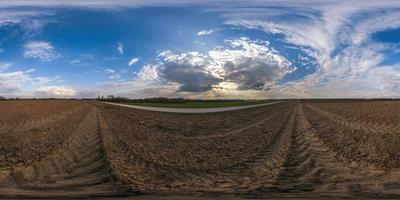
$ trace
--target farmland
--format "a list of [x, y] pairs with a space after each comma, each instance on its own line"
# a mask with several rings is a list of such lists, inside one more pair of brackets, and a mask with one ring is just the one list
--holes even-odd
[[20, 101], [0, 101], [0, 198], [24, 197], [28, 198], [133, 196], [141, 194], [152, 195], [185, 195], [255, 197], [400, 197], [400, 113], [400, 101], [372, 101], [318, 100], [288, 101], [260, 107], [225, 112], [196, 114], [163, 113], [116, 106], [94, 101], [62, 100], [24, 100]]
[[175, 108], [213, 108], [228, 107], [239, 106], [254, 105], [266, 103], [271, 102], [270, 100], [244, 100], [242, 101], [193, 101], [189, 102], [171, 103], [152, 103], [148, 102], [140, 103], [132, 103], [126, 102], [128, 103], [122, 102], [129, 105], [145, 106], [154, 107]]

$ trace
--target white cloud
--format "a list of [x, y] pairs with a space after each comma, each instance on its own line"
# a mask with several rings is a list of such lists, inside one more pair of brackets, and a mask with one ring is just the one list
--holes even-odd
[[141, 81], [153, 81], [158, 79], [157, 65], [145, 65], [137, 74], [137, 79]]
[[55, 50], [51, 43], [43, 41], [33, 41], [26, 43], [24, 46], [25, 51], [24, 52], [24, 57], [27, 58], [32, 58], [41, 60], [43, 62], [50, 62], [56, 59], [60, 56]]
[[11, 95], [17, 92], [20, 92], [23, 88], [23, 84], [31, 80], [30, 74], [29, 76], [30, 71], [16, 71], [14, 72], [0, 73], [0, 94], [3, 95]]
[[37, 77], [35, 78], [38, 84], [43, 84], [47, 83], [51, 81], [48, 77]]
[[75, 60], [71, 60], [70, 63], [70, 64], [77, 65], [82, 63], [83, 62], [79, 59], [73, 59]]
[[210, 30], [202, 30], [197, 33], [197, 36], [210, 35], [215, 31], [212, 29], [208, 29]]
[[[10, 8], [5, 9], [0, 9], [0, 26], [4, 26], [17, 25], [21, 31], [23, 38], [30, 38], [40, 33], [45, 25], [53, 20], [49, 18], [54, 13], [46, 11], [37, 9], [28, 9]], [[0, 8], [2, 3], [0, 2]]]
[[46, 84], [51, 82], [56, 81], [60, 79], [60, 76], [56, 76], [51, 78], [49, 77], [38, 76], [40, 77], [36, 77], [35, 80], [35, 84], [40, 84], [38, 85]]
[[115, 73], [116, 71], [112, 69], [106, 69], [105, 71], [108, 73]]
[[118, 79], [122, 77], [118, 74], [113, 74], [107, 77], [110, 79]]
[[108, 78], [111, 79], [117, 79], [121, 78], [120, 74], [118, 74], [116, 70], [112, 69], [107, 69], [105, 70], [107, 74], [109, 74]]
[[14, 63], [4, 62], [0, 62], [0, 73], [5, 71], [9, 69], [13, 64]]
[[[0, 11], [0, 26], [6, 25], [9, 24], [16, 24], [20, 23], [24, 20], [45, 15], [49, 15], [51, 13], [38, 11], [17, 10], [10, 10], [12, 9], [8, 10], [4, 10]], [[1, 1], [0, 4], [1, 6]]]
[[38, 96], [47, 97], [71, 97], [76, 95], [77, 93], [75, 90], [69, 87], [65, 86], [48, 86], [44, 87], [41, 87], [35, 91], [40, 95]]
[[264, 41], [252, 41], [244, 37], [239, 39], [226, 41], [231, 45], [232, 48], [219, 49], [210, 51], [209, 54], [211, 58], [215, 63], [223, 68], [225, 81], [237, 83], [239, 89], [249, 90], [247, 89], [263, 90], [267, 90], [272, 87], [287, 74], [292, 73], [295, 69], [289, 61], [275, 50], [268, 47], [269, 43]]
[[123, 43], [119, 42], [117, 44], [117, 50], [121, 55], [124, 54], [124, 48]]
[[128, 65], [131, 66], [139, 62], [140, 60], [140, 58], [135, 57], [133, 58], [129, 61]]

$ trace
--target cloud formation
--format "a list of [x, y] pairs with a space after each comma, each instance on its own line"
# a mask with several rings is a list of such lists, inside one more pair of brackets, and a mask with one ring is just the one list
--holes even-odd
[[0, 62], [0, 73], [7, 70], [8, 69], [13, 65], [13, 63], [5, 62]]
[[18, 71], [3, 73], [0, 72], [0, 94], [3, 95], [11, 95], [15, 93], [19, 92], [23, 90], [23, 84], [27, 82], [28, 81], [32, 80], [31, 76], [28, 74], [33, 71], [32, 70], [29, 70], [25, 71]]
[[212, 29], [208, 29], [210, 30], [202, 30], [197, 33], [197, 36], [210, 35], [215, 31]]
[[49, 83], [60, 79], [60, 76], [50, 77], [39, 76], [35, 78], [35, 80], [34, 84], [37, 84], [41, 85]]
[[[164, 5], [195, 5], [202, 4], [206, 14], [217, 14], [226, 24], [212, 29], [201, 30], [203, 23], [189, 31], [196, 40], [201, 39], [201, 48], [188, 50], [174, 46], [161, 48], [175, 50], [161, 52], [154, 61], [147, 60], [147, 55], [139, 55], [145, 62], [152, 63], [144, 65], [132, 80], [124, 81], [120, 80], [121, 71], [110, 70], [104, 79], [110, 87], [127, 87], [124, 93], [138, 92], [135, 87], [142, 87], [142, 91], [152, 92], [158, 95], [157, 89], [176, 95], [191, 95], [201, 97], [211, 95], [222, 97], [272, 97], [400, 97], [400, 67], [398, 58], [400, 44], [387, 41], [380, 41], [376, 36], [383, 32], [400, 29], [400, 2], [388, 0], [376, 1], [349, 1], [341, 0], [326, 2], [320, 2], [309, 0], [290, 1], [286, 0], [237, 2], [233, 4], [223, 0], [213, 2], [191, 1], [131, 1], [127, 0], [107, 1], [100, 0], [90, 1], [52, 1], [48, 0], [28, 1], [6, 1], [0, 1], [0, 7], [7, 7], [0, 12], [0, 26], [19, 24], [25, 32], [40, 30], [46, 22], [36, 19], [47, 14], [44, 9], [28, 9], [29, 6], [36, 7], [67, 6], [108, 8], [114, 6], [121, 7], [149, 5], [155, 5], [160, 2]], [[0, 80], [2, 91], [14, 91], [21, 90], [23, 83], [30, 79], [44, 84], [48, 83], [47, 77], [31, 77], [26, 71], [9, 72], [11, 62], [0, 62]], [[61, 56], [51, 43], [43, 41], [30, 41], [33, 37], [23, 37], [20, 41], [27, 42], [24, 46], [22, 56], [46, 62], [51, 62]], [[140, 59], [122, 56], [130, 53], [128, 47], [124, 53], [124, 45], [121, 38], [113, 38], [111, 42], [113, 50], [120, 55], [105, 55], [102, 61], [111, 62], [121, 60], [130, 66], [137, 64]], [[299, 50], [299, 55], [290, 57], [283, 49]], [[299, 75], [294, 73], [301, 71], [302, 67], [315, 68]], [[222, 42], [224, 33], [228, 39], [222, 46], [211, 46]], [[79, 59], [70, 61], [74, 65], [86, 63]], [[9, 9], [9, 6], [26, 6], [19, 9]], [[285, 77], [297, 77], [289, 82]], [[222, 34], [211, 35], [217, 30]], [[238, 35], [247, 37], [232, 39]], [[212, 35], [205, 37], [194, 37], [199, 36]], [[13, 61], [17, 66], [19, 61]]]
[[43, 62], [50, 62], [56, 59], [60, 56], [58, 52], [56, 52], [54, 48], [51, 44], [51, 43], [43, 41], [30, 41], [24, 45], [24, 50], [25, 48], [24, 54], [23, 54], [25, 58], [29, 58], [38, 59], [42, 61]]
[[[284, 42], [303, 51], [309, 56], [315, 59], [317, 63], [317, 71], [297, 81], [284, 84], [280, 87], [281, 96], [288, 94], [294, 94], [299, 97], [385, 97], [389, 95], [400, 96], [400, 94], [395, 94], [392, 86], [396, 85], [400, 70], [394, 66], [384, 66], [384, 71], [381, 65], [387, 58], [384, 52], [394, 50], [393, 46], [374, 40], [372, 35], [387, 30], [400, 28], [400, 5], [392, 1], [377, 2], [373, 1], [360, 2], [352, 1], [340, 1], [333, 3], [314, 3], [310, 1], [301, 6], [298, 2], [284, 4], [288, 8], [281, 7], [259, 8], [256, 13], [253, 9], [238, 9], [234, 12], [227, 10], [224, 16], [227, 24], [242, 27], [248, 29], [258, 29], [277, 36], [283, 36]], [[297, 19], [287, 19], [282, 16], [297, 15]], [[383, 76], [383, 71], [390, 72], [393, 76]]]
[[159, 68], [160, 73], [160, 77], [164, 79], [169, 82], [180, 84], [179, 90], [183, 92], [202, 92], [207, 91], [212, 89], [212, 87], [223, 80], [215, 76], [207, 69], [211, 64], [211, 60], [205, 55], [195, 52], [181, 53], [183, 54], [176, 55], [169, 51], [165, 51], [160, 53], [159, 57], [163, 59], [163, 61]]
[[128, 65], [131, 66], [139, 62], [140, 60], [140, 58], [136, 57], [132, 58], [129, 62]]
[[109, 69], [109, 68], [105, 70], [108, 75], [108, 78], [111, 79], [117, 79], [121, 78], [120, 74], [117, 73], [116, 70], [112, 69]]
[[[152, 70], [154, 77], [160, 78], [160, 80], [179, 85], [179, 91], [184, 92], [207, 92], [218, 88], [221, 89], [229, 85], [239, 90], [268, 90], [286, 75], [296, 70], [289, 61], [275, 50], [269, 47], [269, 43], [265, 41], [253, 41], [248, 38], [243, 37], [233, 40], [226, 40], [226, 46], [213, 49], [206, 54], [195, 52], [191, 52], [176, 54], [170, 51], [163, 51], [158, 55], [159, 63], [154, 65], [148, 65], [143, 68], [146, 71]], [[145, 76], [142, 74], [149, 74], [142, 71], [138, 76]]]
[[158, 79], [157, 65], [146, 65], [138, 72], [137, 76], [137, 80], [142, 81], [154, 81]]
[[122, 54], [120, 55], [124, 54], [124, 48], [123, 43], [119, 42], [117, 43], [117, 47], [116, 47], [119, 54]]
[[66, 97], [72, 97], [76, 95], [77, 93], [75, 90], [69, 87], [65, 86], [48, 86], [44, 87], [41, 87], [36, 90], [36, 92], [40, 95], [38, 96], [47, 97], [59, 97], [57, 98]]
[[239, 90], [267, 90], [272, 87], [287, 74], [292, 73], [295, 69], [289, 61], [275, 50], [268, 47], [269, 43], [265, 41], [252, 41], [247, 38], [243, 37], [235, 40], [227, 40], [231, 47], [232, 48], [228, 48], [209, 51], [209, 54], [212, 59], [217, 65], [222, 66], [224, 73], [223, 78], [228, 82], [232, 82], [237, 84]]

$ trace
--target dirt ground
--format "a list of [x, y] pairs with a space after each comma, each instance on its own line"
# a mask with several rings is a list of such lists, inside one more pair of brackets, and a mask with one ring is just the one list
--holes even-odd
[[0, 194], [0, 198], [109, 198], [120, 197], [124, 199], [191, 199], [206, 198], [221, 199], [262, 198], [400, 198], [400, 101], [292, 101], [250, 109], [206, 114], [178, 114], [139, 110], [89, 101], [59, 100], [26, 100], [22, 101], [0, 101]]

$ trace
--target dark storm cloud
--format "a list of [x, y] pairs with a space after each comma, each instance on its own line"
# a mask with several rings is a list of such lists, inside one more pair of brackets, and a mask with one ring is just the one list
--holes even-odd
[[168, 82], [171, 82], [180, 84], [179, 90], [185, 92], [203, 92], [208, 91], [212, 89], [214, 85], [216, 85], [222, 81], [222, 79], [216, 77], [206, 70], [210, 63], [210, 62], [206, 56], [194, 52], [186, 54], [177, 55], [173, 55], [167, 52], [162, 56], [165, 56], [163, 63], [159, 69], [160, 77], [164, 79]]

